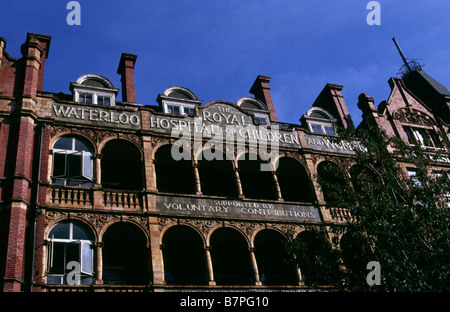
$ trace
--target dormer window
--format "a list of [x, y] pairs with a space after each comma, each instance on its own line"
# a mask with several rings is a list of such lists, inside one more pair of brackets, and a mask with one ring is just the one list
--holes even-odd
[[307, 127], [310, 132], [329, 135], [336, 135], [336, 119], [332, 117], [333, 116], [322, 108], [314, 107], [309, 109], [307, 113], [302, 116], [301, 120], [303, 125]]
[[101, 105], [110, 106], [111, 102], [111, 97], [105, 96], [97, 96], [97, 104]]
[[118, 91], [110, 81], [106, 77], [96, 74], [85, 74], [77, 79], [76, 82], [71, 82], [70, 88], [73, 93], [73, 100], [76, 102], [91, 104], [110, 106], [115, 106], [115, 98], [118, 92]]
[[172, 114], [180, 115], [180, 106], [171, 105], [167, 105], [167, 113]]
[[177, 115], [193, 115], [195, 107], [201, 104], [201, 102], [193, 92], [186, 88], [177, 86], [173, 86], [165, 90], [164, 94], [159, 94], [157, 100], [159, 102], [161, 110], [165, 113]]
[[251, 97], [242, 97], [244, 98], [240, 98], [237, 102], [237, 105], [246, 111], [253, 114], [255, 116], [254, 119], [255, 123], [259, 124], [268, 125], [270, 124], [270, 120], [269, 117], [270, 111], [268, 110], [266, 105], [261, 101]]
[[84, 103], [92, 104], [92, 94], [84, 93], [80, 93], [78, 97], [78, 101]]

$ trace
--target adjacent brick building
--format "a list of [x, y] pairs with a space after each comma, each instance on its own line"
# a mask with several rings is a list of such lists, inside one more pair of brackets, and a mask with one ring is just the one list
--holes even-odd
[[[299, 125], [278, 121], [269, 87], [270, 77], [259, 75], [247, 94], [234, 103], [219, 101], [204, 103], [189, 89], [179, 86], [169, 87], [156, 97], [156, 103], [135, 104], [134, 71], [137, 55], [123, 53], [118, 61], [118, 73], [121, 77], [122, 102], [118, 100], [119, 90], [105, 76], [87, 73], [68, 83], [70, 93], [51, 93], [43, 90], [44, 70], [50, 47], [51, 37], [29, 33], [21, 49], [22, 57], [14, 59], [6, 50], [6, 40], [0, 37], [0, 276], [2, 291], [163, 291], [205, 289], [279, 289], [302, 290], [315, 280], [314, 274], [306, 269], [289, 267], [283, 260], [282, 240], [289, 231], [307, 239], [309, 228], [319, 225], [330, 227], [344, 224], [349, 212], [341, 208], [328, 209], [317, 178], [324, 163], [332, 163], [348, 174], [356, 149], [365, 149], [356, 141], [334, 141], [338, 129], [354, 126], [341, 92], [343, 87], [335, 84], [327, 84], [309, 109], [301, 115]], [[430, 152], [441, 147], [440, 129], [448, 133], [450, 92], [419, 68], [402, 77], [389, 79], [392, 94], [375, 108], [373, 99], [364, 93], [359, 96], [358, 107], [362, 110], [363, 122], [375, 122], [390, 135], [398, 136], [411, 144], [429, 145]], [[450, 165], [448, 153], [434, 159], [434, 167], [448, 172]], [[406, 172], [414, 169], [402, 164]]]

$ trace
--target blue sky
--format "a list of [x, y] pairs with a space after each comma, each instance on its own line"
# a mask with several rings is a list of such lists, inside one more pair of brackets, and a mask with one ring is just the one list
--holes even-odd
[[120, 76], [116, 73], [121, 52], [138, 54], [135, 73], [137, 103], [155, 105], [157, 95], [170, 86], [177, 85], [191, 89], [205, 103], [215, 100], [237, 101], [240, 97], [249, 96], [248, 92], [258, 74], [271, 76], [270, 86], [279, 121], [297, 123], [302, 114], [308, 110], [327, 82], [343, 85], [344, 99], [356, 124], [361, 121], [361, 113], [356, 106], [358, 94], [365, 92], [374, 97], [376, 105], [389, 96], [388, 78], [396, 75], [403, 63], [391, 39], [395, 36], [407, 58], [419, 58], [427, 73], [448, 88], [450, 84], [450, 35], [450, 0], [421, 1], [417, 0], [381, 0], [381, 25], [369, 26], [366, 21], [368, 0], [319, 0], [315, 1], [297, 0], [140, 0], [114, 1], [79, 0], [81, 7], [81, 26], [69, 26], [66, 21], [67, 13], [67, 0], [2, 0], [0, 7], [0, 36], [7, 40], [7, 52], [14, 57], [20, 57], [20, 45], [25, 41], [27, 31], [52, 36], [50, 54], [45, 66], [44, 91], [69, 93], [69, 83], [85, 73], [97, 73], [108, 77], [116, 87], [120, 87]]

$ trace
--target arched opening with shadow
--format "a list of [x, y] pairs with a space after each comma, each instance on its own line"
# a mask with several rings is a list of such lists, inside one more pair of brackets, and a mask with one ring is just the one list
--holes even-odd
[[211, 253], [214, 276], [217, 285], [250, 285], [254, 283], [252, 276], [252, 272], [250, 264], [250, 260], [249, 247], [247, 242], [240, 232], [234, 229], [224, 227], [214, 231], [210, 239]]
[[311, 181], [305, 168], [300, 162], [290, 157], [283, 157], [278, 160], [277, 175], [278, 181], [283, 199], [286, 201], [303, 202], [310, 202], [314, 201], [314, 190]]
[[148, 253], [146, 245], [147, 241], [143, 232], [136, 225], [125, 222], [113, 224], [108, 228], [103, 236], [103, 246], [102, 250], [103, 260], [103, 280], [104, 284], [115, 285], [139, 285], [148, 284], [149, 280], [149, 276]]
[[[166, 145], [159, 147], [155, 154], [155, 167], [157, 187], [158, 191], [162, 192], [184, 194], [195, 194], [196, 192], [194, 173], [191, 156], [192, 155], [181, 147], [170, 145]], [[181, 158], [180, 160], [175, 160], [172, 156], [172, 146]]]
[[101, 167], [101, 182], [103, 187], [112, 189], [135, 190], [141, 190], [143, 185], [141, 153], [135, 145], [125, 140], [116, 139], [108, 142], [102, 150]]
[[347, 272], [347, 283], [354, 285], [359, 285], [367, 286], [366, 277], [368, 272], [366, 268], [368, 263], [373, 259], [372, 252], [364, 236], [359, 233], [348, 232], [343, 235], [340, 241], [340, 247], [342, 251], [342, 260]]
[[165, 233], [162, 240], [163, 247], [164, 271], [165, 282], [169, 285], [206, 285], [207, 279], [205, 253], [203, 241], [197, 232], [188, 226], [177, 225], [168, 229]]
[[263, 285], [291, 285], [298, 284], [298, 278], [295, 270], [287, 263], [288, 255], [284, 246], [285, 237], [280, 233], [274, 230], [266, 229], [257, 233], [254, 243], [255, 251], [255, 256], [257, 261], [259, 274], [260, 274], [260, 280]]
[[317, 170], [318, 176], [318, 181], [321, 186], [322, 191], [325, 201], [329, 204], [338, 206], [342, 205], [340, 201], [345, 193], [351, 191], [349, 187], [347, 179], [346, 179], [340, 166], [332, 162], [324, 161], [318, 164]]
[[297, 251], [296, 258], [302, 274], [302, 279], [306, 285], [337, 285], [340, 281], [339, 259], [336, 251], [333, 250], [330, 244], [323, 235], [316, 231], [303, 231], [296, 237]]
[[201, 158], [198, 162], [198, 167], [201, 184], [201, 188], [203, 195], [207, 195], [231, 197], [237, 197], [238, 193], [237, 190], [236, 179], [232, 161], [227, 159], [225, 154], [217, 151], [213, 151], [214, 159], [208, 160], [203, 153]]
[[262, 170], [262, 168], [267, 168], [270, 164], [262, 159], [259, 155], [251, 153], [246, 153], [241, 156], [238, 161], [239, 174], [244, 196], [251, 199], [258, 199], [277, 200], [278, 197], [272, 171]]

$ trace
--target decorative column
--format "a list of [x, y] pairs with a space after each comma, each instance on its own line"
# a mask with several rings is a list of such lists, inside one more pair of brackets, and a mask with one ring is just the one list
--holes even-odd
[[213, 268], [211, 254], [210, 255], [211, 246], [205, 246], [205, 251], [207, 264], [208, 274], [208, 285], [211, 286], [215, 286], [216, 284], [214, 280], [214, 277]]
[[103, 284], [103, 279], [102, 281], [103, 275], [103, 265], [102, 248], [104, 244], [103, 242], [97, 242], [93, 245], [96, 247], [96, 277], [95, 284], [99, 285]]
[[94, 156], [95, 162], [95, 182], [96, 186], [101, 186], [101, 154], [97, 154]]
[[304, 282], [303, 280], [303, 276], [300, 268], [297, 264], [298, 283], [298, 285], [302, 286], [306, 284]]
[[254, 275], [255, 283], [256, 286], [258, 286], [262, 285], [262, 282], [260, 280], [259, 276], [259, 272], [257, 263], [254, 251], [254, 248], [249, 248], [251, 259], [252, 266]]
[[236, 181], [236, 185], [238, 192], [238, 197], [240, 198], [244, 198], [243, 189], [242, 190], [242, 185], [239, 174], [239, 168], [235, 167], [234, 169]]
[[193, 164], [194, 171], [194, 175], [196, 187], [196, 195], [202, 195], [201, 184], [200, 177], [198, 169], [198, 164], [195, 160]]
[[280, 187], [276, 173], [276, 171], [272, 171], [273, 178], [275, 185], [276, 190], [278, 199], [279, 201], [283, 201], [283, 200]]

